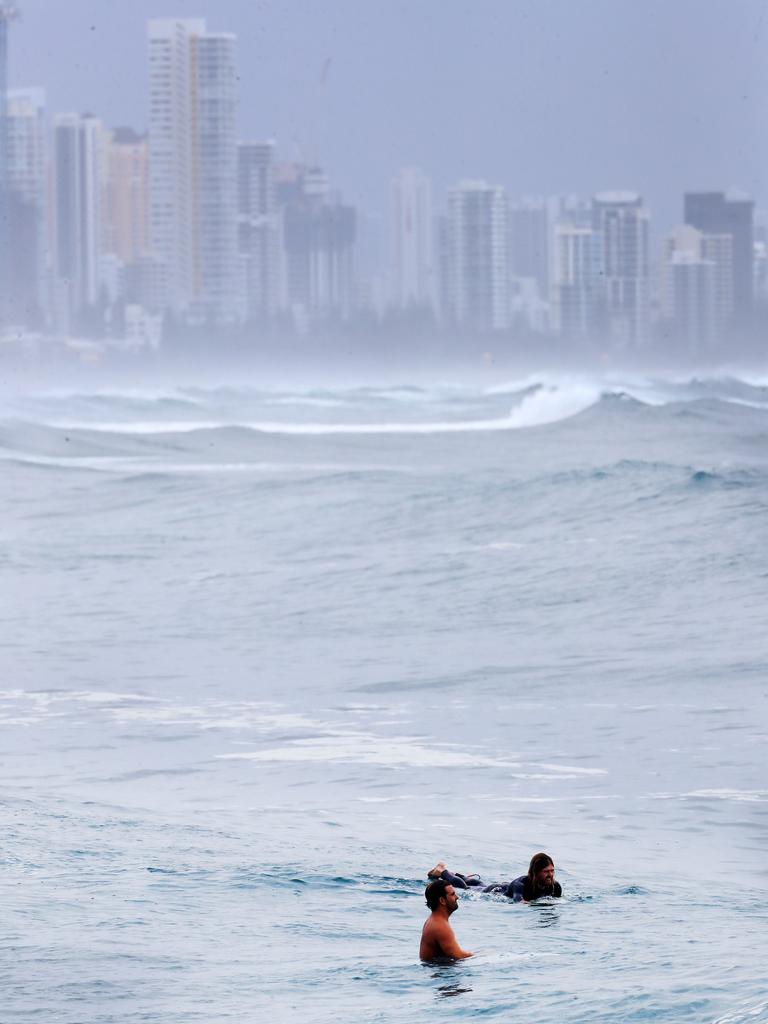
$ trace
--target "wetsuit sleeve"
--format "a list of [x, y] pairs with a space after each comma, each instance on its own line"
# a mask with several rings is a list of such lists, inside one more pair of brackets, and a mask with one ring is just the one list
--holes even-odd
[[553, 889], [555, 897], [562, 897], [562, 888], [559, 882], [555, 881]]
[[460, 874], [455, 874], [446, 869], [444, 869], [439, 877], [448, 884], [452, 885], [456, 889], [465, 889], [469, 888], [464, 876]]
[[507, 887], [505, 894], [508, 898], [512, 899], [517, 902], [524, 900], [524, 879], [518, 878], [510, 882]]

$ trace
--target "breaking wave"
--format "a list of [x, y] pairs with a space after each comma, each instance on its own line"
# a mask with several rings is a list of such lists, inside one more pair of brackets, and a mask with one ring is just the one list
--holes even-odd
[[355, 435], [450, 435], [548, 428], [583, 416], [611, 417], [611, 430], [621, 420], [641, 413], [655, 421], [666, 415], [692, 415], [697, 418], [752, 417], [768, 411], [768, 386], [729, 377], [713, 380], [661, 381], [535, 377], [496, 384], [482, 389], [456, 386], [368, 388], [281, 391], [277, 389], [220, 388], [141, 391], [50, 392], [6, 398], [0, 402], [0, 459], [27, 458], [40, 464], [60, 461], [73, 467], [77, 460], [156, 455], [159, 444], [186, 452], [200, 444], [193, 438], [216, 434], [217, 460], [237, 464], [245, 450], [251, 463], [257, 436], [312, 437]]

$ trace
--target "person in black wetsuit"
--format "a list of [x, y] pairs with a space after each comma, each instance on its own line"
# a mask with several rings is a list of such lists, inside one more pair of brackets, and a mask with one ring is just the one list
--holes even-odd
[[487, 885], [476, 875], [468, 875], [450, 872], [441, 861], [427, 875], [431, 878], [441, 878], [456, 889], [479, 888], [484, 892], [499, 893], [517, 902], [527, 902], [545, 896], [562, 897], [562, 887], [555, 879], [555, 869], [553, 859], [545, 852], [539, 852], [532, 857], [527, 874], [518, 877], [507, 883], [495, 883]]

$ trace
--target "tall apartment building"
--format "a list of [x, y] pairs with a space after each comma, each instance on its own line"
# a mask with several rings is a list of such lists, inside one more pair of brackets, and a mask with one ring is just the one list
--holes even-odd
[[279, 304], [280, 245], [278, 214], [274, 173], [274, 142], [243, 142], [238, 145], [238, 223], [239, 249], [245, 280], [246, 316], [251, 320], [265, 320], [275, 315]]
[[176, 314], [186, 313], [195, 290], [194, 259], [196, 232], [194, 195], [196, 154], [195, 149], [196, 125], [194, 91], [194, 59], [193, 40], [207, 29], [203, 19], [170, 20], [151, 20], [148, 27], [149, 91], [149, 239], [152, 255], [163, 268], [167, 290], [167, 305]]
[[751, 323], [754, 300], [754, 254], [753, 221], [754, 203], [747, 199], [728, 198], [721, 192], [686, 193], [684, 197], [684, 221], [706, 235], [727, 236], [731, 239], [731, 266], [733, 306], [733, 324], [744, 327]]
[[445, 246], [444, 263], [446, 278], [443, 289], [447, 321], [457, 326], [484, 332], [507, 329], [510, 323], [509, 263], [508, 258], [508, 208], [504, 188], [481, 181], [463, 181], [449, 190], [447, 218], [443, 240]]
[[402, 309], [425, 308], [434, 310], [436, 302], [435, 257], [431, 181], [417, 169], [408, 168], [402, 170], [391, 182], [392, 297], [394, 305]]
[[716, 308], [713, 284], [714, 267], [711, 262], [687, 251], [677, 251], [672, 256], [666, 271], [670, 279], [670, 291], [674, 315], [672, 322], [674, 344], [681, 346], [691, 354], [698, 354], [715, 346], [718, 340], [716, 328]]
[[554, 330], [565, 338], [589, 341], [597, 340], [601, 291], [602, 239], [591, 227], [565, 221], [555, 225], [553, 239], [552, 282], [551, 292]]
[[726, 233], [719, 234], [703, 232], [688, 224], [680, 225], [665, 239], [662, 253], [661, 312], [675, 339], [684, 343], [691, 352], [725, 344], [728, 328], [734, 321], [733, 237]]
[[592, 228], [599, 235], [601, 243], [601, 270], [602, 286], [599, 301], [602, 330], [609, 340], [624, 347], [635, 347], [642, 344], [648, 335], [649, 295], [649, 215], [639, 194], [629, 192], [605, 192], [595, 196], [592, 201]]
[[148, 252], [148, 140], [130, 128], [122, 127], [107, 134], [104, 144], [102, 190], [102, 246], [104, 252], [115, 254], [124, 266]]
[[510, 272], [515, 277], [535, 281], [539, 297], [545, 299], [549, 296], [550, 256], [550, 221], [548, 205], [544, 199], [526, 199], [510, 205], [509, 218], [509, 246]]
[[197, 290], [193, 307], [196, 319], [201, 322], [225, 323], [240, 322], [244, 319], [243, 299], [239, 269], [237, 212], [238, 198], [237, 138], [236, 134], [237, 78], [235, 59], [236, 38], [233, 34], [220, 32], [198, 36], [195, 46], [196, 96], [198, 135], [196, 141], [197, 164], [196, 203], [200, 226], [197, 253]]
[[6, 204], [8, 241], [13, 258], [9, 261], [7, 273], [8, 303], [6, 308], [8, 319], [17, 326], [38, 327], [43, 326], [47, 311], [47, 286], [48, 242], [46, 229], [47, 187], [47, 143], [45, 121], [45, 92], [38, 88], [10, 90], [7, 95], [6, 124], [7, 153], [6, 168], [7, 193]]
[[[7, 114], [7, 64], [9, 23], [18, 15], [14, 4], [0, 1], [0, 225], [5, 225], [8, 220], [8, 181], [7, 177], [8, 157]], [[10, 241], [8, 231], [3, 229], [0, 233], [0, 327], [11, 320], [13, 312], [9, 307], [10, 287], [9, 275], [10, 263]]]
[[53, 262], [57, 326], [66, 331], [77, 330], [99, 300], [101, 265], [101, 180], [103, 133], [101, 122], [91, 115], [59, 114], [54, 119], [54, 211], [55, 244]]
[[714, 254], [705, 246], [703, 233], [688, 225], [679, 225], [663, 242], [660, 295], [662, 321], [673, 345], [694, 354], [713, 347], [717, 340], [721, 329], [730, 312], [728, 297], [718, 295], [718, 277], [730, 283], [730, 264], [725, 275], [715, 260], [707, 257]]
[[331, 194], [326, 176], [320, 168], [291, 165], [281, 168], [277, 184], [277, 195], [281, 210], [283, 262], [281, 305], [291, 311], [298, 328], [330, 320], [346, 320], [353, 314], [356, 298], [354, 267], [354, 247], [356, 239], [357, 221], [355, 209]]
[[235, 64], [235, 36], [229, 33], [209, 33], [203, 19], [163, 19], [149, 21], [149, 84], [150, 88], [149, 155], [150, 204], [149, 225], [150, 245], [153, 256], [164, 268], [169, 308], [195, 323], [229, 323], [243, 318], [237, 239], [237, 144], [235, 126], [237, 83]]

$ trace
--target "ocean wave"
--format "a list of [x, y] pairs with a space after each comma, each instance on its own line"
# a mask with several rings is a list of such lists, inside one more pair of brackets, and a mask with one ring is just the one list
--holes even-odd
[[[280, 431], [286, 442], [258, 440], [261, 432], [258, 426], [209, 425], [169, 435], [166, 424], [157, 424], [157, 433], [100, 433], [91, 426], [86, 429], [16, 425], [14, 430], [4, 430], [0, 423], [0, 465], [42, 474], [67, 472], [102, 475], [124, 480], [221, 476], [259, 477], [265, 480], [347, 479], [351, 480], [420, 474], [418, 459], [398, 462], [390, 454], [366, 459], [345, 458], [341, 452], [326, 451], [330, 458], [322, 458], [321, 450], [297, 448], [289, 443], [288, 435], [313, 437], [327, 433], [431, 434], [436, 424], [389, 424], [349, 425], [342, 431], [332, 425], [314, 430], [312, 425], [290, 424]], [[707, 464], [627, 457], [541, 472], [539, 467], [520, 465], [515, 477], [493, 477], [483, 484], [489, 501], [508, 494], [510, 490], [540, 493], [595, 486], [632, 488], [652, 486], [663, 491], [686, 489], [700, 493], [765, 487], [768, 482], [768, 467], [743, 464], [735, 458]], [[521, 409], [517, 418], [531, 426], [535, 419], [557, 414], [565, 416], [570, 407], [556, 404]], [[600, 422], [601, 411], [610, 408], [610, 400], [603, 398], [580, 414], [570, 405], [571, 415], [596, 414], [589, 431], [606, 429]], [[523, 547], [518, 538], [512, 542], [502, 535], [480, 544], [478, 549], [498, 550]], [[474, 428], [463, 422], [452, 424], [453, 432]], [[509, 416], [502, 422], [511, 430]]]
[[44, 470], [76, 470], [142, 478], [155, 478], [163, 476], [227, 474], [247, 474], [271, 476], [312, 475], [339, 475], [400, 474], [412, 472], [410, 467], [385, 464], [359, 464], [349, 463], [253, 461], [223, 462], [179, 462], [153, 461], [133, 458], [104, 456], [92, 457], [61, 457], [34, 455], [16, 455], [2, 460], [8, 464]]
[[539, 388], [574, 388], [595, 390], [604, 396], [627, 396], [645, 405], [662, 406], [678, 402], [694, 402], [698, 400], [711, 399], [758, 408], [768, 408], [768, 387], [762, 379], [747, 379], [726, 375], [704, 378], [692, 377], [670, 378], [635, 377], [623, 375], [583, 376], [535, 375], [490, 386], [484, 392], [487, 396], [513, 395]]
[[573, 417], [599, 401], [600, 393], [591, 389], [574, 388], [570, 389], [540, 388], [524, 396], [521, 402], [505, 416], [491, 419], [467, 420], [368, 422], [309, 422], [271, 421], [229, 422], [222, 420], [139, 420], [130, 422], [112, 421], [93, 422], [70, 420], [48, 422], [46, 426], [59, 431], [89, 431], [99, 434], [156, 435], [239, 429], [258, 433], [296, 435], [352, 434], [421, 434], [508, 430], [545, 425]]
[[690, 485], [697, 487], [744, 488], [764, 483], [766, 479], [764, 475], [754, 470], [740, 469], [733, 469], [726, 471], [702, 470], [693, 471], [690, 476]]
[[768, 1020], [768, 1000], [760, 1003], [742, 1007], [730, 1011], [714, 1020], [714, 1024], [759, 1024]]
[[311, 404], [381, 401], [408, 403], [459, 397], [493, 397], [522, 394], [537, 388], [564, 390], [577, 389], [608, 393], [624, 392], [648, 404], [701, 397], [715, 397], [768, 403], [768, 378], [733, 372], [723, 372], [704, 377], [692, 375], [668, 376], [643, 375], [624, 372], [580, 372], [544, 371], [482, 385], [461, 381], [439, 380], [417, 384], [402, 381], [390, 384], [303, 385], [298, 383], [282, 384], [190, 385], [124, 387], [58, 388], [0, 393], [0, 402], [11, 407], [18, 402], [44, 406], [87, 404], [139, 406], [187, 405], [193, 408], [264, 401], [273, 403], [294, 400]]
[[[611, 417], [614, 424], [630, 416], [690, 418], [701, 420], [746, 422], [768, 409], [768, 390], [730, 377], [711, 381], [690, 380], [684, 382], [564, 378], [560, 380], [538, 376], [487, 387], [484, 392], [440, 385], [432, 389], [414, 388], [326, 390], [311, 393], [239, 389], [232, 401], [219, 388], [188, 394], [183, 391], [143, 395], [140, 403], [119, 394], [73, 395], [74, 407], [28, 407], [0, 420], [0, 459], [36, 456], [30, 464], [41, 466], [58, 465], [84, 469], [100, 468], [99, 456], [156, 456], [159, 447], [203, 455], [202, 444], [222, 455], [221, 465], [237, 468], [251, 461], [255, 436], [282, 437], [441, 435], [512, 431], [554, 426], [581, 416]], [[194, 461], [205, 469], [178, 465], [178, 470], [216, 472], [217, 460], [206, 457]], [[379, 400], [387, 394], [405, 415], [390, 418]], [[287, 410], [294, 404], [297, 408], [283, 419], [269, 417], [268, 408], [278, 406]], [[302, 404], [325, 414], [310, 420], [301, 419]], [[513, 396], [515, 404], [504, 409], [504, 399]]]

